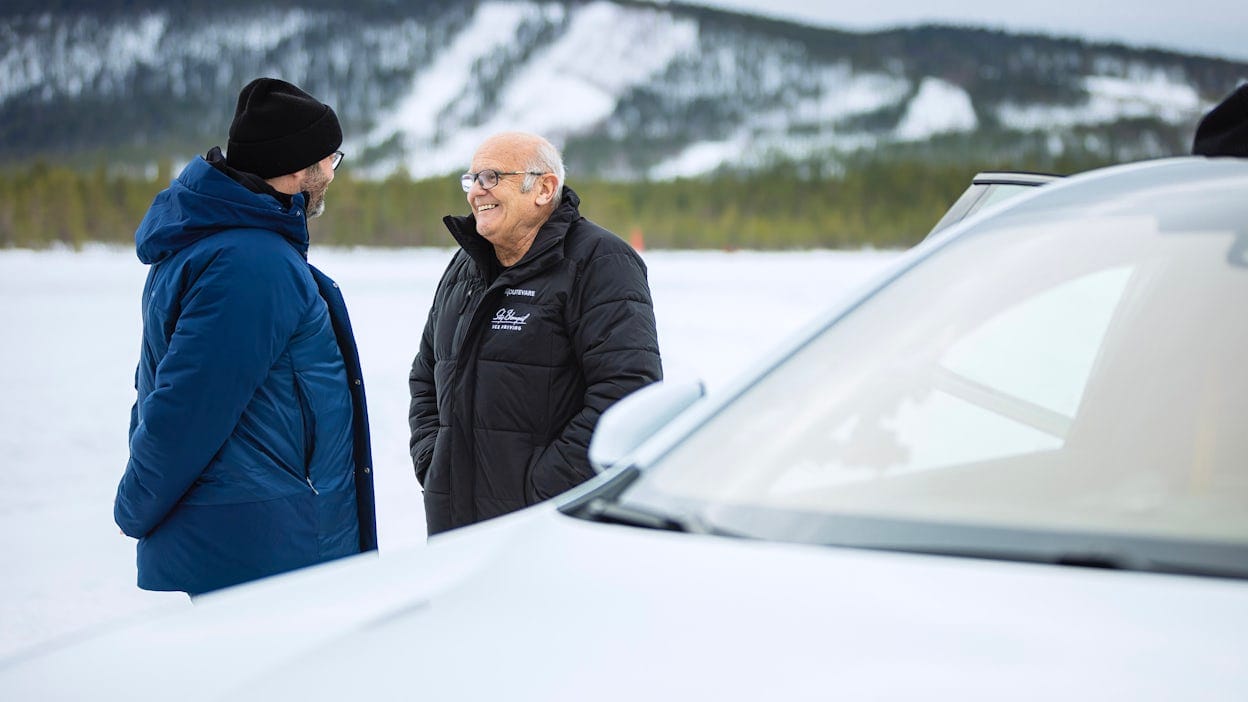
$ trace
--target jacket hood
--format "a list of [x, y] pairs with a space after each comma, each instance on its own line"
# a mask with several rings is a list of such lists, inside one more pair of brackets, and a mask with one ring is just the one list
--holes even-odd
[[[541, 228], [529, 250], [515, 266], [519, 266], [535, 258], [562, 240], [569, 226], [581, 218], [579, 211], [580, 198], [573, 190], [565, 185], [562, 190], [561, 201]], [[475, 215], [470, 214], [466, 216], [448, 215], [442, 220], [456, 241], [474, 261], [482, 272], [497, 266], [492, 244], [476, 231]]]
[[285, 207], [271, 196], [253, 192], [211, 165], [202, 157], [196, 157], [166, 189], [159, 193], [135, 233], [137, 256], [146, 264], [156, 263], [193, 244], [220, 231], [235, 229], [262, 229], [280, 233], [306, 258], [309, 238], [302, 194], [293, 196], [291, 207]]

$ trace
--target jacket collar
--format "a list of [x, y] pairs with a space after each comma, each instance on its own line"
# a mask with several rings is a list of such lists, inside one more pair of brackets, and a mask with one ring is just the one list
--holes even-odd
[[[570, 226], [581, 218], [579, 211], [580, 198], [573, 190], [564, 185], [560, 203], [540, 229], [533, 243], [522, 259], [507, 270], [526, 271], [552, 264], [563, 258], [562, 243]], [[491, 274], [502, 270], [491, 243], [476, 231], [474, 214], [463, 216], [444, 216], [444, 223], [461, 248], [470, 256], [483, 276], [492, 284], [496, 275]]]
[[228, 165], [227, 161], [219, 146], [213, 146], [204, 157], [209, 164], [246, 188], [253, 193], [271, 196], [284, 208], [290, 208], [293, 204], [293, 196], [278, 191], [265, 180], [259, 176], [252, 173], [238, 170]]
[[205, 158], [198, 157], [191, 161], [167, 189], [158, 194], [136, 231], [135, 237], [137, 254], [144, 263], [155, 263], [200, 240], [225, 230], [238, 229], [265, 229], [282, 235], [305, 259], [309, 241], [302, 193], [290, 197], [290, 204], [284, 205], [272, 196], [255, 192], [242, 183], [210, 164]]

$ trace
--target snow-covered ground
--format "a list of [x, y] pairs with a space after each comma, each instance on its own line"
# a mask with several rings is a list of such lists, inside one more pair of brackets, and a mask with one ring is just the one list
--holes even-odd
[[[0, 546], [4, 574], [0, 579], [0, 657], [150, 608], [190, 606], [182, 594], [140, 592], [134, 585], [134, 541], [120, 535], [112, 520], [112, 497], [127, 458], [126, 438], [139, 340], [139, 298], [146, 271], [130, 250], [91, 248], [83, 252], [0, 251], [0, 450]], [[897, 256], [894, 252], [783, 253], [649, 252], [644, 255], [649, 266], [666, 375], [670, 379], [703, 378], [712, 390], [765, 355], [846, 292], [860, 284]], [[425, 540], [423, 509], [407, 453], [407, 374], [437, 281], [451, 253], [449, 249], [377, 250], [332, 250], [313, 247], [312, 261], [337, 280], [346, 295], [361, 353], [370, 405], [382, 558], [387, 550], [422, 546]]]

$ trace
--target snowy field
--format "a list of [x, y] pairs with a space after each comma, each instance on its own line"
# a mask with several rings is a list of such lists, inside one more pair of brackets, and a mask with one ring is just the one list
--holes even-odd
[[[93, 248], [80, 252], [0, 251], [0, 388], [0, 551], [5, 559], [0, 584], [0, 657], [107, 623], [144, 609], [190, 606], [181, 593], [148, 593], [135, 588], [134, 541], [121, 535], [112, 520], [112, 499], [128, 455], [126, 441], [139, 341], [139, 298], [146, 271], [130, 250]], [[712, 390], [763, 357], [837, 299], [861, 284], [898, 254], [866, 251], [791, 253], [646, 252], [655, 304], [666, 378], [702, 378]], [[339, 282], [346, 296], [361, 353], [369, 401], [382, 558], [388, 550], [423, 546], [425, 538], [422, 499], [407, 456], [407, 374], [437, 281], [452, 252], [448, 249], [372, 250], [318, 250], [314, 244], [311, 260]]]

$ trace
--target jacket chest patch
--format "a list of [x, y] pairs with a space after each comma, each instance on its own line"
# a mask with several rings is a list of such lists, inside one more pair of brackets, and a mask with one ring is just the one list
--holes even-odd
[[514, 308], [504, 306], [498, 309], [493, 316], [490, 322], [492, 331], [517, 332], [523, 331], [531, 316], [531, 311], [518, 311]]

